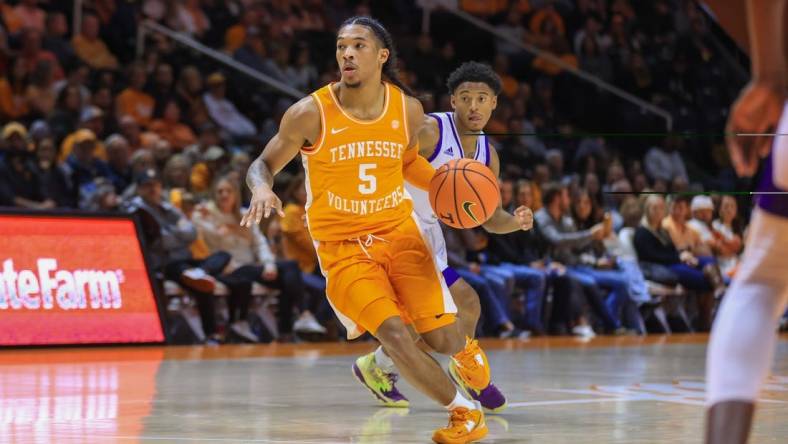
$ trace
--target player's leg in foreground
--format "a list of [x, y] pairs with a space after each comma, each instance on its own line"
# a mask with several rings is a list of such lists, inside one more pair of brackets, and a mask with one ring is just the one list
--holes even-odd
[[[474, 338], [479, 318], [481, 313], [479, 297], [475, 290], [460, 277], [450, 287], [451, 294], [458, 308], [458, 321], [462, 332], [468, 339], [466, 346], [459, 354], [453, 356], [449, 363], [449, 373], [455, 383], [467, 396], [479, 402], [487, 410], [497, 413], [506, 409], [506, 398], [492, 382], [481, 388], [475, 387], [462, 370], [472, 364], [468, 361], [475, 361], [477, 355], [482, 356], [486, 363], [486, 357]], [[489, 365], [486, 366], [489, 373]]]
[[[418, 346], [412, 339], [401, 317], [392, 317], [383, 322], [376, 332], [376, 337], [389, 352], [391, 358], [407, 381], [421, 392], [445, 406], [450, 412], [449, 426], [436, 431], [433, 436], [434, 441], [440, 443], [465, 443], [481, 439], [488, 434], [481, 405], [466, 398], [456, 389], [438, 363]], [[425, 340], [440, 348], [456, 347], [456, 338], [460, 333], [455, 323], [423, 334]]]
[[707, 443], [745, 443], [749, 434], [756, 400], [760, 387], [767, 375], [773, 358], [778, 323], [788, 304], [788, 282], [785, 278], [785, 267], [782, 256], [788, 249], [788, 220], [756, 209], [751, 225], [752, 231], [742, 264], [721, 306], [712, 330], [707, 359]]
[[[429, 224], [422, 221], [420, 227], [422, 236], [429, 246], [437, 267], [442, 270], [442, 276], [449, 289], [453, 301], [457, 308], [457, 315], [459, 327], [462, 337], [470, 338], [466, 342], [466, 347], [449, 362], [452, 378], [466, 395], [480, 402], [483, 407], [492, 411], [501, 411], [505, 407], [506, 399], [496, 387], [490, 383], [480, 389], [473, 387], [479, 383], [464, 379], [455, 367], [455, 360], [466, 361], [477, 355], [484, 355], [474, 338], [476, 328], [481, 312], [479, 297], [475, 290], [469, 285], [451, 268], [446, 263], [446, 249], [439, 223]], [[395, 383], [398, 379], [397, 368], [385, 352], [383, 346], [379, 346], [374, 352], [359, 357], [353, 367], [354, 374], [361, 383], [368, 387], [383, 405], [391, 407], [408, 407], [409, 402], [396, 387]], [[422, 349], [428, 353], [432, 351], [414, 331], [414, 338]], [[471, 368], [473, 362], [465, 362], [463, 368]], [[489, 368], [484, 368], [488, 372], [486, 378], [489, 382]]]
[[[742, 262], [731, 287], [721, 306], [712, 330], [707, 357], [707, 419], [706, 442], [710, 444], [747, 443], [760, 385], [768, 374], [776, 343], [776, 331], [780, 317], [788, 304], [788, 280], [785, 275], [784, 252], [788, 250], [788, 195], [764, 194], [756, 197], [758, 206], [753, 212], [748, 239]], [[775, 121], [779, 120], [774, 138], [732, 138], [727, 141], [733, 163], [739, 175], [751, 175], [755, 172], [760, 154], [770, 153], [757, 190], [768, 192], [788, 191], [788, 137], [782, 135], [788, 131], [788, 101], [785, 94], [785, 86], [788, 81], [786, 52], [777, 45], [785, 42], [784, 18], [788, 12], [785, 0], [763, 1], [750, 0], [748, 5], [753, 73], [753, 80], [733, 106], [727, 130], [728, 134], [771, 132]], [[768, 79], [776, 73], [780, 77]]]
[[[480, 316], [480, 308], [479, 297], [475, 290], [456, 274], [451, 268], [446, 268], [443, 273], [458, 311], [457, 315], [460, 332], [467, 339], [465, 345], [461, 351], [453, 355], [449, 365], [449, 370], [451, 378], [467, 396], [479, 402], [486, 409], [495, 413], [503, 411], [506, 406], [506, 398], [495, 385], [489, 382], [489, 368], [485, 354], [474, 338], [477, 324]], [[353, 371], [356, 378], [370, 390], [383, 405], [391, 407], [409, 407], [409, 401], [397, 388], [395, 384], [399, 377], [396, 366], [381, 345], [375, 351], [358, 358], [353, 366]], [[483, 370], [487, 372], [483, 379], [488, 382], [486, 386], [479, 388], [478, 378], [474, 379], [477, 370]], [[482, 368], [475, 364], [478, 355], [485, 364]], [[428, 353], [430, 348], [424, 347]]]
[[[435, 360], [422, 350], [412, 337], [401, 316], [407, 316], [415, 329], [429, 346], [440, 352], [454, 354], [463, 349], [464, 339], [455, 320], [456, 309], [435, 267], [415, 222], [408, 220], [390, 232], [382, 233], [362, 249], [354, 242], [322, 242], [317, 249], [323, 271], [327, 274], [327, 295], [339, 318], [347, 327], [350, 337], [354, 337], [366, 330], [373, 334], [389, 352], [391, 360], [401, 371], [402, 376], [414, 387], [450, 410], [450, 425], [436, 431], [433, 439], [440, 443], [465, 443], [480, 439], [487, 434], [483, 413], [479, 404], [465, 398]], [[486, 371], [477, 364], [474, 378], [483, 380]]]

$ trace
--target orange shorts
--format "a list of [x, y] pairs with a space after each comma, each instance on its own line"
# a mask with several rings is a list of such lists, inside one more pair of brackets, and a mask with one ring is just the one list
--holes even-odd
[[328, 300], [336, 314], [347, 330], [349, 339], [355, 338], [367, 331], [374, 335], [381, 324], [390, 317], [399, 316], [407, 323], [412, 323], [417, 332], [424, 333], [453, 323], [457, 310], [442, 274], [434, 261], [434, 257], [415, 220], [411, 217], [390, 231], [361, 236], [355, 240], [315, 242], [321, 269], [326, 279]]

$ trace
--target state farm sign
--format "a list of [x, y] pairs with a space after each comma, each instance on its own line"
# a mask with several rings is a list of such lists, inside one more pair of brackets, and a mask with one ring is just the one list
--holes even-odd
[[2, 264], [2, 274], [0, 274], [0, 309], [52, 309], [56, 306], [63, 310], [91, 308], [122, 309], [122, 297], [120, 287], [122, 276], [122, 270], [59, 270], [56, 258], [39, 258], [37, 262], [37, 270], [21, 270], [17, 272], [14, 267], [13, 259], [7, 259]]
[[161, 342], [164, 338], [158, 310], [133, 221], [129, 219], [12, 215], [0, 214], [0, 345], [74, 344], [89, 343]]

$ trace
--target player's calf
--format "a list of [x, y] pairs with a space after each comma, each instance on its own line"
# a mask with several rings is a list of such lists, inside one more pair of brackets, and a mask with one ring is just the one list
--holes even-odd
[[453, 323], [436, 329], [431, 331], [422, 333], [421, 336], [424, 342], [433, 350], [438, 353], [451, 356], [462, 351], [465, 346], [465, 341], [458, 322]]
[[463, 336], [475, 337], [476, 329], [481, 313], [481, 308], [479, 296], [476, 292], [467, 282], [460, 278], [455, 281], [449, 288], [458, 311], [457, 314], [458, 322]]

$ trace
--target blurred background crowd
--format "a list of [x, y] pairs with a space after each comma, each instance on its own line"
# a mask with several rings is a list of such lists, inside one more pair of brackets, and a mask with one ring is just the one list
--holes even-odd
[[[690, 331], [707, 329], [743, 248], [750, 202], [744, 198], [681, 194], [706, 190], [727, 191], [749, 189], [731, 170], [721, 135], [730, 102], [747, 79], [744, 57], [694, 0], [470, 0], [382, 2], [331, 0], [83, 0], [76, 18], [73, 1], [0, 0], [0, 206], [31, 210], [70, 210], [135, 213], [140, 219], [152, 264], [167, 300], [172, 337], [184, 342], [257, 341], [340, 338], [341, 330], [323, 296], [325, 285], [303, 220], [305, 196], [301, 163], [293, 161], [277, 179], [276, 189], [286, 203], [285, 218], [274, 217], [253, 230], [239, 228], [241, 210], [251, 196], [242, 181], [250, 162], [276, 132], [282, 114], [299, 96], [246, 75], [200, 50], [207, 47], [304, 95], [338, 77], [333, 45], [338, 24], [352, 15], [373, 15], [395, 35], [403, 81], [417, 92], [427, 112], [451, 110], [445, 79], [464, 60], [489, 62], [504, 82], [497, 108], [487, 127], [502, 158], [501, 193], [505, 209], [527, 204], [537, 215], [533, 231], [494, 236], [478, 230], [446, 231], [451, 263], [481, 295], [482, 311], [479, 334], [520, 338], [532, 334], [643, 334], [649, 331]], [[673, 124], [572, 74], [573, 68], [669, 112]], [[565, 66], [470, 24], [457, 10], [493, 26], [500, 34], [556, 56]], [[193, 44], [187, 45], [144, 27], [147, 20], [169, 28]], [[625, 194], [633, 191], [672, 192], [671, 198]]]

